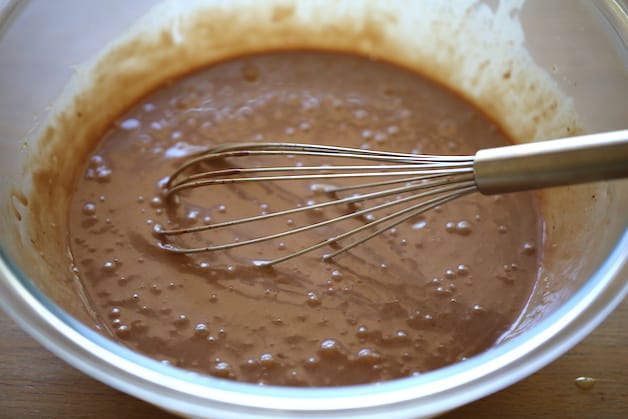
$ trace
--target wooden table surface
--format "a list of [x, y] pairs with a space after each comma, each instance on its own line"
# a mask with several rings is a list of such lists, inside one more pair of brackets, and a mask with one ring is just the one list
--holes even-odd
[[[504, 390], [445, 415], [442, 419], [465, 418], [604, 418], [628, 418], [628, 301], [627, 299], [599, 328], [564, 356], [532, 376]], [[69, 366], [43, 348], [25, 333], [10, 319], [0, 311], [0, 418], [38, 418], [71, 419], [76, 418], [163, 419], [175, 417], [148, 404], [101, 384]], [[592, 377], [597, 380], [592, 389], [580, 390], [573, 381], [580, 376]]]

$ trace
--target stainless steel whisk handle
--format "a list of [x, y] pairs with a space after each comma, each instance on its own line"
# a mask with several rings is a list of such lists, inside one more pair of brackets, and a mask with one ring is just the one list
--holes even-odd
[[628, 177], [628, 130], [594, 134], [480, 150], [476, 153], [474, 161], [474, 176], [477, 187], [480, 192], [486, 195], [527, 190]]

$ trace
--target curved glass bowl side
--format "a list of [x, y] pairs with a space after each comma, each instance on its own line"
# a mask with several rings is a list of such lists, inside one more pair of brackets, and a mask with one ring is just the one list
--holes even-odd
[[[0, 303], [3, 309], [44, 346], [69, 363], [91, 376], [113, 387], [159, 406], [185, 415], [201, 417], [269, 417], [278, 415], [300, 417], [356, 416], [365, 417], [424, 417], [441, 413], [501, 389], [534, 372], [564, 353], [598, 325], [628, 293], [628, 229], [625, 230], [613, 251], [590, 279], [556, 311], [533, 328], [505, 344], [460, 363], [415, 377], [377, 384], [336, 388], [301, 389], [269, 386], [263, 387], [205, 376], [168, 366], [134, 352], [100, 335], [74, 319], [42, 293], [9, 258], [7, 251], [0, 242]], [[0, 37], [29, 0], [8, 1], [8, 8], [0, 14]]]

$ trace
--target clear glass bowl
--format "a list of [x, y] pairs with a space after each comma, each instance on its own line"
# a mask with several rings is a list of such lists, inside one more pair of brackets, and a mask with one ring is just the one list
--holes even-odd
[[[90, 2], [78, 0], [6, 1], [0, 12], [0, 244], [0, 304], [29, 333], [64, 360], [102, 382], [171, 411], [191, 417], [269, 417], [280, 416], [309, 417], [348, 416], [371, 417], [429, 417], [477, 399], [512, 384], [548, 364], [582, 339], [612, 311], [628, 291], [628, 182], [620, 181], [589, 187], [600, 192], [595, 203], [583, 200], [588, 189], [554, 189], [554, 201], [565, 202], [550, 211], [565, 219], [551, 221], [562, 227], [563, 251], [556, 256], [511, 337], [490, 350], [468, 360], [419, 376], [371, 385], [310, 389], [249, 385], [186, 372], [142, 356], [106, 338], [87, 326], [91, 323], [77, 283], [60, 279], [59, 271], [69, 269], [61, 264], [44, 263], [46, 256], [34, 252], [29, 240], [38, 240], [15, 215], [29, 211], [22, 193], [28, 195], [29, 170], [24, 161], [37, 151], [37, 141], [53, 104], [75, 73], [73, 66], [87, 61], [153, 6], [153, 0]], [[618, 1], [581, 2], [528, 0], [519, 11], [526, 47], [535, 61], [549, 73], [573, 103], [585, 127], [592, 132], [626, 128], [628, 103], [628, 23], [626, 6]], [[590, 222], [574, 231], [564, 228], [590, 214]], [[403, 4], [392, 5], [403, 10]]]

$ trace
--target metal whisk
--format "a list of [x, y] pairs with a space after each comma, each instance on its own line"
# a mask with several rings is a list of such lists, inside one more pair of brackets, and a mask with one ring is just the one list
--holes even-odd
[[[332, 258], [418, 215], [452, 200], [477, 191], [487, 195], [603, 180], [628, 177], [628, 130], [618, 131], [480, 150], [473, 156], [444, 156], [407, 154], [319, 145], [286, 143], [243, 143], [219, 145], [192, 156], [171, 175], [163, 186], [166, 199], [176, 200], [183, 191], [210, 186], [251, 182], [282, 182], [294, 180], [315, 181], [314, 188], [320, 190], [330, 198], [326, 201], [276, 212], [211, 224], [177, 228], [158, 227], [156, 231], [163, 241], [159, 246], [173, 253], [192, 253], [222, 250], [249, 245], [300, 233], [387, 208], [404, 206], [380, 218], [365, 222], [360, 226], [308, 246], [282, 257], [256, 262], [257, 265], [272, 265], [329, 245], [333, 251], [324, 255], [324, 259]], [[167, 242], [173, 236], [220, 229], [246, 223], [263, 222], [272, 218], [339, 205], [349, 206], [372, 201], [371, 207], [356, 208], [343, 215], [252, 239], [197, 247], [184, 247]], [[312, 158], [358, 160], [365, 163], [357, 165], [270, 166], [211, 168], [212, 163], [219, 162], [223, 165], [236, 157], [238, 161], [248, 158], [263, 159], [270, 156], [274, 159], [291, 156], [306, 156]], [[365, 180], [346, 186], [334, 186], [334, 182], [348, 178]], [[341, 197], [340, 193], [349, 191], [350, 195]], [[355, 239], [343, 245], [350, 238]]]

